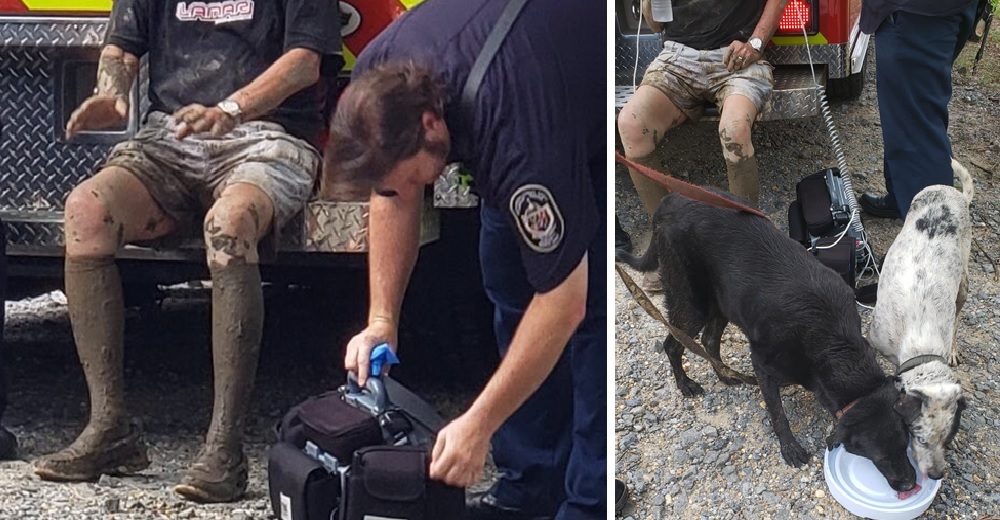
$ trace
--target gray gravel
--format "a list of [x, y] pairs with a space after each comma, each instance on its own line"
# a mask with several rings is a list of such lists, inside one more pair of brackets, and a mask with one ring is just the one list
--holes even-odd
[[[719, 382], [706, 361], [686, 353], [687, 373], [705, 387], [706, 395], [685, 399], [676, 388], [667, 358], [655, 343], [665, 336], [664, 328], [636, 305], [620, 280], [616, 279], [615, 456], [615, 475], [627, 482], [633, 499], [622, 516], [631, 519], [691, 518], [852, 518], [829, 494], [822, 473], [822, 453], [833, 422], [808, 391], [796, 386], [782, 389], [783, 402], [794, 434], [814, 458], [799, 470], [784, 464], [758, 388], [745, 386], [728, 387]], [[970, 292], [959, 329], [962, 364], [956, 369], [971, 404], [964, 414], [956, 447], [947, 453], [951, 469], [926, 516], [930, 518], [975, 518], [1000, 514], [1000, 472], [996, 463], [1000, 458], [1000, 374], [993, 364], [1000, 360], [1000, 288], [991, 260], [974, 243], [970, 263]], [[955, 153], [977, 179], [977, 192], [973, 207], [975, 238], [994, 260], [1000, 258], [1000, 209], [997, 202], [1000, 189], [994, 177], [1000, 170], [1000, 134], [995, 116], [1000, 110], [1000, 94], [958, 79], [951, 109], [951, 132]], [[803, 176], [836, 164], [821, 118], [761, 123], [754, 129], [754, 142], [761, 169], [761, 207], [780, 228], [787, 231], [787, 206], [794, 198], [794, 185]], [[858, 101], [833, 105], [833, 114], [843, 140], [857, 192], [884, 191], [881, 170], [881, 138], [874, 87], [874, 64], [870, 62], [867, 88]], [[697, 184], [711, 184], [725, 188], [725, 173], [714, 122], [684, 126], [670, 133], [660, 152], [670, 172]], [[616, 211], [640, 253], [648, 243], [648, 223], [625, 170], [618, 166], [616, 178]], [[744, 335], [731, 325], [723, 339], [724, 361], [737, 370], [752, 373]], [[865, 225], [878, 255], [883, 256], [903, 223], [866, 218]], [[871, 312], [860, 308], [866, 332]]]
[[[129, 309], [126, 327], [126, 387], [130, 408], [142, 420], [152, 465], [139, 476], [117, 478], [104, 475], [98, 482], [69, 484], [43, 482], [32, 474], [30, 463], [36, 457], [65, 447], [83, 427], [87, 415], [86, 388], [72, 342], [64, 296], [58, 291], [27, 300], [6, 303], [10, 382], [10, 407], [2, 422], [19, 436], [21, 461], [0, 462], [0, 519], [91, 520], [104, 519], [129, 520], [202, 518], [244, 520], [270, 518], [266, 476], [266, 448], [272, 440], [272, 427], [286, 409], [305, 398], [342, 384], [343, 372], [338, 370], [340, 349], [356, 327], [362, 296], [341, 289], [333, 303], [309, 292], [267, 292], [268, 315], [261, 362], [246, 428], [247, 452], [250, 462], [250, 480], [247, 499], [232, 504], [200, 505], [184, 501], [171, 491], [197, 453], [210, 418], [212, 393], [207, 290], [172, 290], [160, 308], [142, 311]], [[470, 402], [478, 385], [462, 382], [460, 376], [443, 382], [440, 371], [401, 352], [404, 364], [394, 370], [393, 375], [433, 404], [444, 417], [455, 417]], [[495, 469], [488, 467], [485, 477], [475, 489], [481, 489], [495, 477]]]

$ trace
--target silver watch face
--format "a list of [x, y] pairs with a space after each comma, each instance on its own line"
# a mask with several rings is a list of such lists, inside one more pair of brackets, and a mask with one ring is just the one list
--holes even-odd
[[237, 117], [240, 115], [241, 111], [240, 107], [238, 103], [232, 100], [224, 100], [217, 105], [222, 111], [229, 115], [233, 117]]
[[762, 40], [759, 38], [754, 37], [756, 38], [751, 38], [748, 43], [752, 46], [753, 49], [757, 51], [761, 51], [762, 45]]

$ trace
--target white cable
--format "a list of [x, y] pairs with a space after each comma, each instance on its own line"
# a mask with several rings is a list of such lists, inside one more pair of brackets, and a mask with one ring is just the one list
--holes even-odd
[[633, 95], [637, 88], [635, 84], [636, 80], [637, 72], [640, 50], [640, 41], [639, 37], [641, 32], [641, 27], [643, 16], [642, 8], [640, 6], [639, 15], [639, 19], [637, 27], [636, 37], [635, 42], [636, 46], [636, 50], [635, 63], [633, 73]]
[[[854, 219], [859, 211], [846, 159], [837, 130], [834, 124], [833, 119], [826, 96], [826, 89], [818, 83], [815, 72], [814, 64], [811, 54], [811, 47], [804, 21], [799, 13], [799, 21], [803, 32], [811, 74], [814, 85], [818, 90], [820, 98], [820, 105], [822, 114], [829, 133], [846, 195], [848, 206], [851, 211], [851, 220], [848, 224], [848, 228], [853, 227], [862, 244], [863, 249], [868, 252], [864, 269], [872, 267], [877, 276], [880, 276], [880, 271], [875, 260], [875, 255], [860, 218]], [[846, 228], [834, 244], [816, 249], [826, 249], [837, 244], [846, 232]]]

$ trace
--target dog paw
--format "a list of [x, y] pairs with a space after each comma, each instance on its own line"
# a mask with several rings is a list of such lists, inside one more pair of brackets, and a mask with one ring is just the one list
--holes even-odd
[[811, 456], [798, 442], [793, 440], [793, 441], [781, 444], [781, 452], [786, 463], [794, 467], [799, 467], [805, 464], [810, 460]]
[[957, 350], [953, 349], [949, 355], [948, 362], [950, 366], [957, 366], [960, 362], [960, 357]]
[[678, 385], [681, 392], [685, 397], [692, 397], [696, 395], [701, 395], [705, 393], [701, 385], [691, 379], [687, 379]]

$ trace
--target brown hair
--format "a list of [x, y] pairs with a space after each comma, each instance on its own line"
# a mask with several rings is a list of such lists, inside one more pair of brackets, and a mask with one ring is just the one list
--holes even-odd
[[329, 142], [325, 152], [325, 175], [335, 176], [334, 181], [371, 185], [383, 179], [398, 162], [414, 156], [423, 148], [428, 148], [421, 116], [428, 111], [443, 118], [446, 95], [443, 83], [436, 78], [430, 68], [408, 61], [382, 64], [363, 73], [350, 83], [341, 96], [331, 121]]

